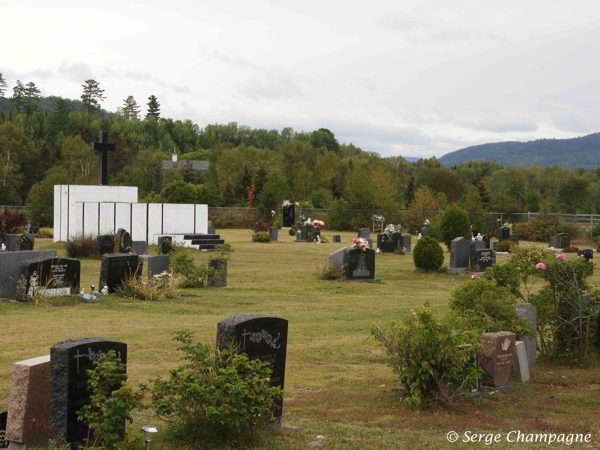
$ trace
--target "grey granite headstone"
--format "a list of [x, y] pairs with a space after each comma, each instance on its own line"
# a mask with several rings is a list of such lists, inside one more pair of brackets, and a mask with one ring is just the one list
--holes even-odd
[[6, 251], [27, 251], [34, 250], [35, 246], [35, 234], [6, 234]]
[[0, 252], [0, 298], [10, 298], [15, 296], [16, 294], [17, 283], [19, 279], [20, 264], [25, 261], [46, 257], [56, 256], [56, 250], [36, 250], [32, 251], [6, 251]]
[[148, 278], [151, 279], [155, 275], [162, 273], [169, 270], [169, 257], [166, 255], [157, 255], [155, 256], [149, 256], [146, 258], [148, 266]]
[[370, 235], [370, 229], [368, 228], [361, 228], [358, 230], [358, 234], [357, 237], [362, 237], [366, 239], [369, 239]]
[[137, 254], [116, 254], [112, 255], [103, 255], [100, 276], [99, 286], [100, 292], [104, 286], [108, 286], [108, 290], [109, 294], [114, 293], [116, 289], [124, 280], [129, 279], [135, 276], [139, 277], [142, 270], [142, 263]]
[[346, 247], [344, 247], [328, 255], [328, 264], [335, 267], [338, 273], [340, 273], [340, 269], [343, 267], [344, 261], [344, 254], [350, 250]]
[[[87, 437], [88, 429], [86, 424], [77, 420], [76, 412], [89, 402], [90, 396], [87, 386], [88, 375], [86, 371], [94, 368], [93, 363], [102, 355], [113, 349], [123, 364], [127, 364], [127, 343], [101, 338], [80, 338], [82, 339], [67, 340], [56, 344], [50, 349], [51, 363], [50, 426], [56, 433], [56, 439], [51, 439], [51, 448], [57, 447], [57, 442], [63, 441], [70, 443], [82, 443]], [[123, 421], [122, 426], [124, 431], [125, 422]]]
[[375, 258], [376, 254], [374, 250], [368, 249], [364, 250], [356, 249], [352, 249], [344, 253], [344, 274], [346, 279], [349, 280], [374, 281], [376, 274]]
[[559, 239], [555, 236], [548, 236], [548, 247], [551, 248], [560, 248], [559, 245]]
[[530, 379], [528, 359], [528, 356], [525, 345], [523, 341], [516, 341], [514, 351], [513, 349], [512, 368], [513, 372], [522, 383], [526, 383]]
[[[537, 309], [532, 303], [516, 303], [516, 313], [517, 317], [524, 317], [531, 325], [532, 332], [536, 332], [537, 324]], [[525, 347], [530, 368], [536, 367], [536, 336], [531, 337], [523, 337], [522, 341], [524, 342]]]
[[567, 248], [571, 246], [571, 236], [567, 233], [559, 233], [556, 235], [557, 241], [558, 239], [559, 248], [563, 248], [561, 249]]
[[208, 284], [215, 287], [228, 287], [228, 260], [216, 258], [209, 260], [208, 265], [212, 268], [216, 270], [216, 272]]
[[462, 237], [458, 237], [451, 241], [451, 252], [450, 265], [448, 269], [448, 273], [458, 273], [468, 270], [469, 264], [471, 243], [472, 242]]
[[[237, 344], [240, 352], [248, 355], [249, 359], [269, 362], [272, 370], [271, 386], [283, 389], [284, 385], [288, 333], [288, 321], [278, 317], [253, 314], [232, 316], [218, 323], [216, 344], [219, 349], [224, 349], [232, 342]], [[283, 410], [283, 401], [273, 412], [274, 416], [279, 419]]]
[[147, 254], [147, 246], [145, 241], [133, 241], [133, 245], [132, 246], [135, 253], [139, 255], [143, 255]]
[[332, 242], [335, 243], [341, 243], [341, 236], [339, 235], [333, 235], [332, 238]]
[[402, 235], [401, 240], [400, 247], [404, 249], [406, 253], [412, 253], [412, 246], [411, 235]]
[[279, 231], [278, 227], [270, 227], [269, 230], [269, 234], [271, 238], [271, 241], [278, 241], [278, 231]]

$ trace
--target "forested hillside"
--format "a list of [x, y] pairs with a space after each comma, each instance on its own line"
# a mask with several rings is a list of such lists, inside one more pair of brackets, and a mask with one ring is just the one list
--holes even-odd
[[474, 160], [494, 162], [501, 164], [522, 167], [528, 167], [533, 165], [544, 166], [558, 166], [571, 169], [579, 168], [594, 169], [600, 165], [600, 132], [582, 137], [570, 139], [544, 139], [528, 142], [507, 142], [486, 144], [470, 147], [446, 154], [439, 160], [447, 167]]
[[[58, 97], [41, 98], [30, 82], [10, 97], [0, 88], [0, 135], [0, 205], [28, 205], [36, 220], [46, 226], [52, 223], [53, 186], [57, 184], [96, 184], [97, 156], [90, 148], [90, 143], [96, 141], [100, 130], [109, 131], [109, 142], [116, 144], [117, 151], [109, 153], [109, 184], [138, 186], [140, 201], [206, 203], [210, 206], [256, 206], [267, 218], [285, 198], [300, 202], [305, 207], [329, 208], [335, 210], [339, 220], [353, 221], [347, 210], [378, 210], [408, 208], [417, 211], [441, 210], [450, 202], [457, 202], [470, 211], [519, 212], [528, 211], [600, 213], [600, 168], [592, 170], [533, 166], [527, 168], [507, 167], [494, 162], [474, 161], [446, 168], [435, 158], [410, 162], [400, 157], [385, 158], [352, 145], [339, 143], [333, 130], [295, 131], [291, 127], [280, 130], [254, 129], [235, 123], [200, 126], [189, 120], [175, 120], [163, 117], [160, 111], [160, 100], [150, 94], [143, 117], [136, 99], [129, 96], [115, 113], [100, 110], [103, 92], [96, 80], [87, 80], [82, 86], [81, 101], [68, 101]], [[187, 168], [163, 172], [162, 161], [170, 158], [175, 149], [182, 159], [210, 160], [209, 172], [202, 175]]]

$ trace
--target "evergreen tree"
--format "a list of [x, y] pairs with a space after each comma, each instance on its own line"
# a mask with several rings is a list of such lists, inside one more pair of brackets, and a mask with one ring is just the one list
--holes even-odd
[[68, 134], [69, 124], [69, 119], [70, 109], [67, 101], [63, 98], [59, 98], [56, 103], [54, 110], [54, 125], [55, 127], [54, 132], [58, 134], [61, 130], [64, 134]]
[[25, 112], [26, 100], [27, 96], [26, 95], [26, 88], [20, 80], [17, 80], [16, 84], [13, 88], [13, 95], [12, 99], [14, 107], [20, 112]]
[[149, 102], [147, 103], [148, 109], [148, 111], [146, 115], [146, 118], [151, 115], [155, 116], [158, 119], [160, 116], [160, 104], [157, 99], [156, 95], [152, 95], [148, 98]]
[[133, 96], [129, 95], [126, 100], [125, 98], [122, 110], [123, 116], [127, 119], [138, 118], [138, 115], [141, 109], [137, 104], [137, 103]]
[[6, 80], [3, 77], [1, 72], [0, 75], [0, 104], [2, 104], [5, 100], [5, 94], [7, 86]]
[[40, 90], [33, 82], [29, 82], [25, 88], [25, 105], [24, 110], [28, 116], [33, 114], [37, 109], [37, 105], [40, 98]]
[[91, 79], [90, 80], [86, 80], [84, 85], [82, 85], [83, 89], [83, 93], [80, 98], [81, 98], [84, 108], [84, 110], [88, 113], [89, 121], [92, 114], [100, 109], [100, 102], [106, 99], [103, 95], [104, 90], [99, 88], [99, 82]]

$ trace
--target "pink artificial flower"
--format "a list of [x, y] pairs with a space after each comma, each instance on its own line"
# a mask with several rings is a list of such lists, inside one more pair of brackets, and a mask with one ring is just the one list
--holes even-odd
[[563, 254], [557, 254], [556, 257], [556, 259], [563, 261], [565, 259], [565, 255]]
[[541, 262], [536, 265], [536, 269], [540, 269], [545, 270], [546, 268], [545, 264]]
[[474, 274], [469, 278], [474, 279], [480, 279], [480, 276], [476, 274]]

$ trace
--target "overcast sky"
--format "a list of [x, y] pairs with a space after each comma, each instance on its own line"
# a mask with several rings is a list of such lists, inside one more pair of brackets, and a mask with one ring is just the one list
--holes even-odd
[[10, 95], [17, 79], [36, 82], [43, 94], [79, 99], [85, 79], [96, 79], [105, 90], [104, 109], [114, 111], [129, 94], [145, 107], [150, 94], [158, 97], [164, 117], [192, 120], [202, 127], [210, 123], [236, 122], [255, 128], [281, 129], [289, 125], [297, 131], [329, 128], [340, 141], [388, 156], [436, 157], [467, 146], [489, 142], [574, 137], [600, 131], [600, 1], [505, 0], [501, 2], [456, 0], [426, 1], [273, 0], [211, 1], [188, 0], [16, 1], [0, 0], [0, 71], [9, 84]]

